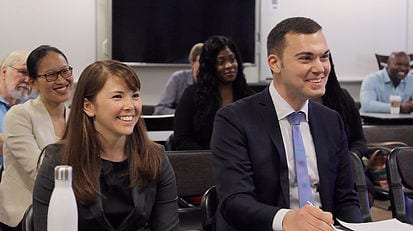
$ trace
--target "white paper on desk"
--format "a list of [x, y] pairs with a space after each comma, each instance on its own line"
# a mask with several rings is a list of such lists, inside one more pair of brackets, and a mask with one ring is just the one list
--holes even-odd
[[397, 230], [404, 231], [413, 230], [413, 225], [403, 223], [396, 219], [391, 219], [373, 222], [357, 223], [350, 223], [337, 219], [338, 222], [343, 226], [347, 228], [351, 229], [355, 231], [363, 231], [367, 230], [382, 231]]

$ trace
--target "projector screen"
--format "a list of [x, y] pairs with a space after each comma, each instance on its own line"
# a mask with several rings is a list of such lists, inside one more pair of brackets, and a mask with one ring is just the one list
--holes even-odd
[[120, 0], [111, 2], [112, 16], [111, 51], [112, 58], [124, 62], [128, 62], [148, 64], [177, 64], [188, 63], [188, 54], [192, 46], [196, 43], [205, 41], [211, 35], [224, 35], [234, 40], [240, 51], [245, 63], [255, 63], [256, 27], [256, 5], [255, 0], [171, 0]]

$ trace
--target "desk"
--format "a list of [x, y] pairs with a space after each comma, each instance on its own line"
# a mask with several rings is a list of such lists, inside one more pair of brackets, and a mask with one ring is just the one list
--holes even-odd
[[165, 142], [172, 133], [173, 135], [173, 131], [148, 131], [148, 135], [151, 140], [155, 142]]
[[413, 125], [413, 114], [400, 114], [380, 113], [370, 113], [360, 112], [360, 114], [363, 120], [364, 124], [379, 125]]
[[150, 131], [168, 131], [173, 130], [174, 116], [174, 114], [169, 114], [171, 115], [141, 115], [141, 118], [143, 118], [145, 122], [147, 130]]

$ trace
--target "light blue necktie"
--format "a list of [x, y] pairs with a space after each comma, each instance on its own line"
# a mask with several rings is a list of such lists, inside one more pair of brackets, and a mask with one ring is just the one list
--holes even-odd
[[304, 206], [309, 202], [313, 203], [314, 199], [311, 190], [310, 182], [310, 178], [308, 172], [306, 160], [306, 156], [300, 129], [300, 123], [304, 112], [295, 112], [290, 114], [287, 118], [292, 127], [292, 132], [294, 153], [295, 167], [297, 183], [299, 203], [300, 208]]

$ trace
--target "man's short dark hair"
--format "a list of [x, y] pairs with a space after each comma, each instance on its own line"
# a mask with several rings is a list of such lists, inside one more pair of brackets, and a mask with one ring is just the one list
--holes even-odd
[[313, 20], [309, 18], [301, 17], [292, 17], [283, 20], [276, 25], [270, 32], [267, 38], [267, 55], [272, 54], [276, 54], [280, 56], [282, 55], [283, 50], [285, 46], [285, 37], [287, 33], [308, 34], [312, 34], [317, 32], [321, 30], [322, 28], [318, 23]]

